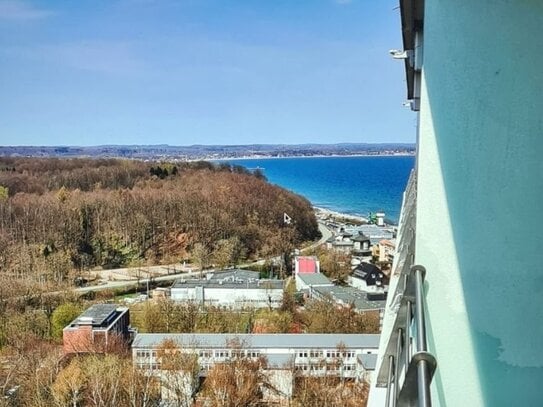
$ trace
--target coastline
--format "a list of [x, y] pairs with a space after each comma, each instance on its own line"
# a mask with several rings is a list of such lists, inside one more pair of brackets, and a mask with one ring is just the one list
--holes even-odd
[[312, 206], [318, 218], [332, 217], [334, 218], [350, 220], [354, 221], [358, 223], [368, 223], [368, 219], [364, 217], [356, 215], [347, 214], [324, 208], [316, 206]]
[[[242, 166], [252, 170], [260, 168], [270, 183], [276, 184], [303, 196], [308, 200], [320, 219], [327, 217], [338, 219], [342, 223], [351, 223], [356, 224], [369, 223], [370, 212], [383, 211], [387, 214], [386, 223], [394, 225], [397, 221], [398, 214], [394, 201], [389, 198], [393, 191], [400, 203], [405, 184], [397, 181], [398, 177], [406, 175], [411, 169], [414, 156], [394, 154], [386, 156], [391, 158], [383, 159], [363, 158], [359, 155], [318, 157], [314, 156], [292, 157], [281, 157], [255, 158], [251, 156], [243, 159], [215, 160], [216, 165], [223, 163]], [[379, 182], [366, 182], [368, 171], [379, 176]], [[381, 185], [392, 185], [391, 191], [383, 192]], [[382, 157], [385, 155], [369, 155], [369, 157]], [[395, 178], [391, 180], [390, 171], [395, 174]], [[318, 173], [318, 180], [314, 175]]]
[[347, 154], [317, 155], [300, 155], [278, 156], [264, 156], [260, 155], [250, 156], [245, 156], [225, 158], [212, 158], [192, 159], [187, 161], [206, 161], [215, 162], [251, 160], [266, 160], [285, 159], [294, 158], [299, 159], [322, 158], [342, 158], [365, 157], [387, 157], [391, 158], [396, 157], [410, 157], [415, 156], [415, 153], [384, 153], [382, 154]]

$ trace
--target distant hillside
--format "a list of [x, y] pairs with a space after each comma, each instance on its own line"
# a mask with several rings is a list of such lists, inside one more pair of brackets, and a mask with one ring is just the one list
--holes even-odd
[[339, 144], [304, 144], [294, 145], [272, 144], [236, 145], [203, 145], [181, 146], [157, 145], [110, 145], [86, 147], [68, 146], [0, 146], [0, 156], [23, 157], [81, 157], [114, 158], [159, 159], [178, 160], [212, 159], [250, 157], [281, 157], [322, 155], [327, 156], [340, 155], [379, 155], [402, 154], [413, 154], [415, 150], [415, 144], [384, 143], [380, 144], [356, 143], [343, 143]]
[[[73, 269], [86, 269], [98, 266], [109, 267], [180, 261], [191, 258], [205, 264], [233, 264], [246, 258], [279, 253], [284, 249], [320, 236], [312, 207], [309, 202], [300, 196], [268, 183], [260, 173], [252, 173], [242, 167], [204, 162], [162, 163], [112, 159], [78, 159], [0, 158], [0, 277], [22, 278], [29, 276], [59, 283], [68, 279]], [[294, 221], [292, 225], [284, 225], [283, 215], [286, 211]]]

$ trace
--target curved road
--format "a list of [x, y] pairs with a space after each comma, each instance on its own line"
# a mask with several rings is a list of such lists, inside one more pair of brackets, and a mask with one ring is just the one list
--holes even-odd
[[322, 236], [322, 238], [316, 242], [307, 247], [300, 250], [302, 253], [313, 249], [325, 243], [329, 238], [333, 236], [333, 234], [331, 230], [326, 227], [323, 223], [319, 222], [318, 223], [319, 231], [321, 232]]

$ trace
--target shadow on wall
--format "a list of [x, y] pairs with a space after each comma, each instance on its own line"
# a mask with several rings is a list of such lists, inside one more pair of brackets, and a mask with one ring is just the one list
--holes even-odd
[[489, 406], [535, 406], [543, 403], [543, 253], [540, 235], [543, 224], [543, 55], [543, 35], [543, 4], [538, 0], [469, 1], [453, 2], [427, 0], [425, 28], [425, 76], [449, 211], [475, 351], [485, 404]]

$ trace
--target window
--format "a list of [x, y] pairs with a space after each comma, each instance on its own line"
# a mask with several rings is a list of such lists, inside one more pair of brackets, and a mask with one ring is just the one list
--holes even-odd
[[309, 354], [311, 358], [321, 358], [324, 352], [316, 350], [311, 350]]
[[230, 352], [227, 350], [218, 350], [214, 352], [214, 356], [217, 358], [225, 358], [229, 357]]

